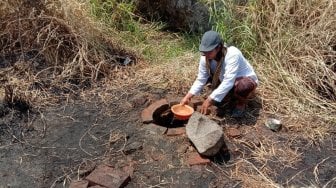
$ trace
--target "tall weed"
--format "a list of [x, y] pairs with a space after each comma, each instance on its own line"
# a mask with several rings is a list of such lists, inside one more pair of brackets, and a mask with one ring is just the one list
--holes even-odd
[[257, 43], [256, 39], [256, 35], [252, 29], [251, 24], [252, 26], [252, 20], [251, 15], [249, 12], [253, 5], [247, 4], [243, 6], [239, 6], [236, 1], [232, 0], [207, 0], [206, 2], [210, 8], [211, 16], [210, 20], [213, 22], [213, 28], [211, 29], [218, 31], [222, 35], [225, 42], [229, 45], [234, 45], [242, 49], [243, 52], [249, 56], [256, 50]]

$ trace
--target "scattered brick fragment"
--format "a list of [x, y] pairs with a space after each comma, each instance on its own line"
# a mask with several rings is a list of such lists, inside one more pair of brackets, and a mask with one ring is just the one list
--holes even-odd
[[187, 159], [187, 164], [191, 166], [194, 165], [205, 165], [210, 163], [210, 159], [203, 157], [197, 152], [192, 152], [194, 153], [189, 153]]
[[119, 187], [117, 188], [125, 187], [131, 179], [130, 176], [130, 172], [123, 169], [115, 169], [106, 165], [100, 165], [90, 174], [86, 177], [86, 180], [88, 180], [90, 186], [98, 185], [103, 186], [109, 188], [114, 188]]
[[234, 128], [230, 128], [228, 129], [227, 130], [227, 135], [232, 138], [237, 138], [241, 137], [241, 133], [239, 129]]
[[89, 183], [87, 180], [75, 180], [77, 181], [72, 181], [70, 184], [69, 188], [87, 188]]

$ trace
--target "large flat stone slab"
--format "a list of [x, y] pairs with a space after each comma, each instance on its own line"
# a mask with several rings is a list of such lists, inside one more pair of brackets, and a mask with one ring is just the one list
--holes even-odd
[[214, 121], [210, 119], [206, 116], [198, 112], [194, 112], [190, 119], [189, 120], [187, 125], [186, 126], [186, 133], [188, 137], [194, 145], [199, 153], [202, 155], [207, 156], [215, 156], [224, 144], [224, 136], [222, 128]]

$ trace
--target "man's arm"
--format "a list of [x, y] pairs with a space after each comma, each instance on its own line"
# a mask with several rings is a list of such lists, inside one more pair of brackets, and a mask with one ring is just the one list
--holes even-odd
[[182, 100], [181, 100], [180, 104], [184, 105], [189, 103], [191, 99], [194, 95], [188, 92]]
[[200, 94], [200, 93], [202, 89], [206, 83], [209, 77], [210, 76], [206, 67], [206, 61], [204, 56], [201, 56], [198, 69], [198, 74], [196, 79], [189, 91], [192, 95], [196, 95]]

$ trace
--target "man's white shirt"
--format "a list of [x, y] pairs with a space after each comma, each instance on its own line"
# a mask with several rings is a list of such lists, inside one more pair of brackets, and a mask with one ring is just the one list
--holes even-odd
[[[210, 94], [210, 98], [218, 102], [222, 101], [223, 99], [229, 92], [233, 87], [236, 78], [244, 76], [247, 76], [251, 78], [258, 84], [258, 79], [252, 67], [242, 54], [240, 50], [233, 46], [227, 47], [227, 52], [223, 63], [221, 72], [219, 78], [221, 84]], [[198, 75], [189, 92], [194, 95], [199, 95], [207, 81], [210, 76], [207, 70], [206, 65], [206, 60], [205, 56], [201, 56], [200, 60], [199, 65]], [[210, 64], [211, 73], [214, 73], [216, 68], [216, 61], [211, 59]]]

